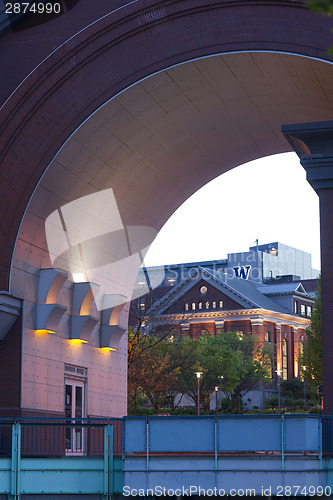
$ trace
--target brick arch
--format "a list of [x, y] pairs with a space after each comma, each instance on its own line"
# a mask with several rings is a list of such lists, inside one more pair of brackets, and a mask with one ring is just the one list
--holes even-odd
[[[213, 1], [209, 3], [197, 0], [163, 1], [142, 0], [128, 5], [103, 17], [85, 28], [54, 51], [25, 79], [8, 99], [1, 110], [0, 146], [1, 154], [1, 247], [0, 285], [2, 289], [7, 289], [11, 256], [19, 225], [28, 202], [37, 183], [56, 154], [78, 127], [111, 98], [147, 76], [184, 62], [216, 54], [228, 54], [250, 52], [290, 53], [322, 60], [329, 60], [326, 51], [330, 41], [330, 21], [310, 12], [301, 1]], [[327, 119], [325, 115], [317, 119]]]

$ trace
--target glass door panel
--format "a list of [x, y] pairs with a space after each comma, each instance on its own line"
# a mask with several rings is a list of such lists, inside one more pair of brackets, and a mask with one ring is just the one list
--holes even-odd
[[[67, 419], [75, 419], [77, 424], [80, 419], [85, 417], [84, 392], [84, 382], [71, 380], [67, 379], [65, 382], [65, 415]], [[84, 447], [85, 437], [84, 428], [81, 426], [71, 426], [66, 428], [66, 454], [83, 454], [85, 450]]]

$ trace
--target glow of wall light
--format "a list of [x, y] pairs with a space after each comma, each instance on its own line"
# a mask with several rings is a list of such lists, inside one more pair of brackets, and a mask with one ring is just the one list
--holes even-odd
[[104, 352], [117, 351], [117, 350], [116, 348], [106, 347], [101, 347], [103, 348], [99, 348]]
[[39, 330], [35, 330], [35, 333], [39, 335], [53, 334], [57, 333], [55, 331], [44, 329], [37, 329]]
[[80, 345], [83, 343], [88, 343], [88, 341], [80, 339], [69, 339], [70, 343], [75, 346], [79, 346]]
[[86, 275], [83, 273], [78, 272], [74, 272], [72, 275], [73, 280], [75, 283], [79, 283], [86, 282], [88, 281]]
[[294, 365], [295, 377], [298, 377], [299, 371], [299, 369], [298, 360], [295, 359]]

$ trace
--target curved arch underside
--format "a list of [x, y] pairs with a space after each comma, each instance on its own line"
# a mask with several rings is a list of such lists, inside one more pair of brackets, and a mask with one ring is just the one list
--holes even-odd
[[281, 123], [330, 120], [333, 109], [333, 67], [328, 63], [295, 55], [278, 53], [244, 52], [209, 57], [178, 65], [156, 74], [132, 86], [97, 110], [67, 141], [49, 165], [33, 195], [25, 213], [18, 236], [12, 263], [10, 291], [17, 296], [28, 298], [23, 290], [31, 290], [31, 284], [40, 268], [51, 267], [45, 233], [45, 220], [50, 214], [64, 205], [84, 196], [108, 189], [113, 190], [123, 224], [127, 226], [149, 226], [158, 231], [175, 210], [194, 192], [209, 181], [238, 165], [257, 158], [291, 150], [281, 133]]

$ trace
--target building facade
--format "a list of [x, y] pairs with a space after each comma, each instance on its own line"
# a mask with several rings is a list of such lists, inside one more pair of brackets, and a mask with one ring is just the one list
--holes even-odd
[[[152, 305], [149, 311], [149, 318], [152, 325], [166, 324], [175, 324], [175, 332], [179, 335], [188, 335], [193, 339], [204, 333], [215, 335], [220, 331], [229, 332], [236, 331], [244, 335], [255, 334], [262, 343], [268, 342], [274, 344], [271, 378], [276, 380], [280, 372], [283, 380], [299, 376], [299, 359], [303, 344], [306, 340], [306, 329], [309, 325], [313, 306], [313, 299], [308, 295], [300, 282], [296, 283], [262, 285], [239, 278], [214, 273], [206, 269], [197, 267], [196, 277], [190, 277], [172, 289]], [[297, 303], [298, 315], [294, 312]]]

